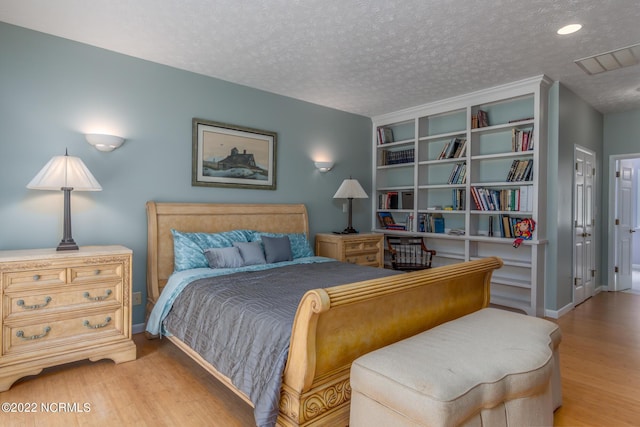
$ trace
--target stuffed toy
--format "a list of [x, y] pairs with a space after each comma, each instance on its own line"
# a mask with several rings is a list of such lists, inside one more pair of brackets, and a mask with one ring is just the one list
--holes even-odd
[[514, 231], [516, 238], [513, 243], [513, 248], [518, 248], [524, 240], [532, 240], [532, 233], [535, 228], [535, 221], [531, 218], [526, 218], [519, 221], [515, 224]]

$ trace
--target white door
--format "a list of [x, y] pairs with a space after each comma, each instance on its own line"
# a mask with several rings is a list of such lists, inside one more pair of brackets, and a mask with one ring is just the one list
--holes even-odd
[[615, 289], [617, 291], [626, 290], [632, 288], [632, 238], [635, 231], [633, 224], [633, 203], [635, 199], [633, 193], [633, 186], [634, 174], [633, 161], [629, 159], [618, 160], [618, 166], [616, 174], [616, 200], [615, 235], [615, 257], [616, 263], [615, 268], [616, 272]]
[[596, 274], [594, 243], [595, 211], [595, 188], [594, 184], [595, 170], [595, 153], [580, 147], [575, 147], [574, 197], [574, 305], [579, 304], [594, 294], [595, 290], [595, 272]]

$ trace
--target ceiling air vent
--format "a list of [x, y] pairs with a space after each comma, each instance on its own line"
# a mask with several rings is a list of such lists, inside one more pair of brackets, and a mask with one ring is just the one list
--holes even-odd
[[593, 75], [633, 65], [640, 63], [640, 43], [634, 45], [619, 49], [576, 60], [574, 62], [588, 74]]

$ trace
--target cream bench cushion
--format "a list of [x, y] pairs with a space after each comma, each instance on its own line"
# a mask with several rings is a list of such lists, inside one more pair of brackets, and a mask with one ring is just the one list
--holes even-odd
[[557, 349], [561, 338], [558, 326], [546, 320], [497, 309], [487, 308], [441, 325], [423, 333], [367, 354], [353, 362], [351, 370], [352, 400], [350, 426], [420, 425], [439, 426], [474, 425], [553, 425], [553, 410], [561, 403], [558, 353]]

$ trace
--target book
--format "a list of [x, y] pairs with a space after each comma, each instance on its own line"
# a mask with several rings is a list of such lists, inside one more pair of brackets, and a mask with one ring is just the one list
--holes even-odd
[[477, 112], [478, 122], [478, 127], [480, 128], [489, 126], [488, 115], [487, 111], [482, 110], [478, 110]]
[[379, 145], [389, 143], [394, 141], [393, 132], [392, 128], [388, 127], [379, 127], [378, 130], [378, 141]]
[[404, 209], [413, 209], [414, 203], [414, 192], [412, 191], [403, 191], [401, 194], [401, 208]]
[[388, 212], [378, 212], [378, 214], [377, 214], [380, 224], [381, 227], [386, 228], [391, 225], [395, 225], [395, 222], [393, 216]]
[[438, 217], [434, 217], [433, 220], [433, 232], [436, 233], [444, 233], [445, 231], [445, 221], [444, 217], [440, 216]]

